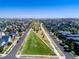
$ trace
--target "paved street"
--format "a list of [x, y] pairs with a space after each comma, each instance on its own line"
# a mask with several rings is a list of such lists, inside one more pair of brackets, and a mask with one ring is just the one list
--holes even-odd
[[19, 41], [13, 48], [11, 52], [5, 57], [1, 57], [0, 59], [25, 59], [23, 58], [16, 58], [15, 56], [17, 52], [23, 41], [27, 34], [29, 30], [27, 30]]
[[66, 57], [66, 59], [75, 59], [74, 56], [72, 56], [69, 52], [65, 52], [63, 47], [58, 44], [60, 43], [57, 39], [53, 39], [52, 34], [49, 33], [49, 34], [57, 45], [59, 47]]

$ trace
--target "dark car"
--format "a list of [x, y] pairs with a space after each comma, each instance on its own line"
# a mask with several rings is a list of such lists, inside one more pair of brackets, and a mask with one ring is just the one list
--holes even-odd
[[20, 40], [17, 40], [17, 44], [19, 41]]
[[59, 45], [64, 46], [64, 44], [63, 43], [59, 43]]
[[21, 38], [22, 37], [18, 38], [21, 39]]

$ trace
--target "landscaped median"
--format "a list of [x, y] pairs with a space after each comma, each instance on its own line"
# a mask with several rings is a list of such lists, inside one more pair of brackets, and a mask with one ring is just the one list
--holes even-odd
[[[50, 59], [48, 58], [55, 59], [59, 59], [59, 56], [56, 55], [54, 50], [49, 47], [49, 44], [44, 41], [42, 40], [44, 39], [42, 39], [36, 34], [37, 33], [32, 30], [34, 29], [30, 29], [26, 37], [25, 38], [23, 43], [19, 49], [16, 55], [17, 58], [32, 58], [36, 59], [34, 58], [43, 59]], [[63, 59], [64, 59], [64, 58], [63, 57]]]
[[[32, 57], [32, 58], [52, 58], [52, 57], [54, 58], [59, 58], [56, 55], [53, 50], [51, 50], [51, 48], [48, 47], [47, 45], [42, 41], [43, 40], [38, 37], [32, 29], [30, 29], [30, 30], [25, 38], [25, 39], [22, 45], [21, 46], [16, 55], [17, 58], [29, 58]], [[54, 56], [54, 57], [53, 57]]]
[[[60, 49], [58, 49], [58, 48], [54, 42], [52, 42], [50, 37], [48, 36], [50, 35], [47, 35], [44, 28], [42, 28], [44, 27], [39, 25], [41, 24], [37, 22], [33, 22], [32, 25], [32, 27], [29, 31], [27, 35], [24, 40], [24, 41], [18, 51], [16, 55], [17, 58], [28, 58], [41, 59], [65, 59], [65, 57], [63, 53], [60, 53], [61, 52]], [[62, 56], [61, 57], [61, 55], [62, 55]], [[59, 52], [59, 51], [60, 51], [60, 52]]]
[[41, 39], [37, 36], [36, 35], [33, 31], [31, 31], [28, 38], [26, 40], [23, 47], [21, 54], [25, 54], [30, 55], [28, 54], [35, 55], [52, 55], [53, 54], [52, 51]]

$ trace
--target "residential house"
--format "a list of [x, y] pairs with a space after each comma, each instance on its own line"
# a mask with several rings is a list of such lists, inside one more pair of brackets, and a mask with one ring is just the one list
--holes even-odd
[[16, 35], [19, 33], [17, 32], [11, 32], [10, 34], [9, 32], [9, 37], [10, 35], [13, 40], [14, 40]]
[[1, 37], [6, 35], [5, 34], [4, 32], [0, 32], [0, 38], [3, 38]]
[[12, 32], [8, 34], [12, 37], [15, 37], [18, 33], [19, 32]]
[[68, 32], [60, 32], [62, 35], [63, 36], [67, 39], [64, 39], [68, 42], [66, 43], [71, 43], [69, 45], [72, 43], [74, 46], [73, 47], [76, 54], [79, 55], [79, 33], [72, 34]]
[[59, 31], [60, 34], [64, 36], [65, 36], [72, 34], [68, 31]]
[[10, 42], [12, 42], [12, 40], [10, 36], [2, 36], [1, 40], [0, 41], [0, 46], [4, 47]]

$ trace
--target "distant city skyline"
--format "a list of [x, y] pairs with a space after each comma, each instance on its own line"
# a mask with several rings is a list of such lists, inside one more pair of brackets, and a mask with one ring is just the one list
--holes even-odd
[[75, 17], [79, 18], [79, 0], [0, 0], [0, 17], [4, 17], [15, 18], [33, 18], [31, 17], [36, 18], [69, 18], [67, 17], [74, 18], [74, 17], [77, 18]]

